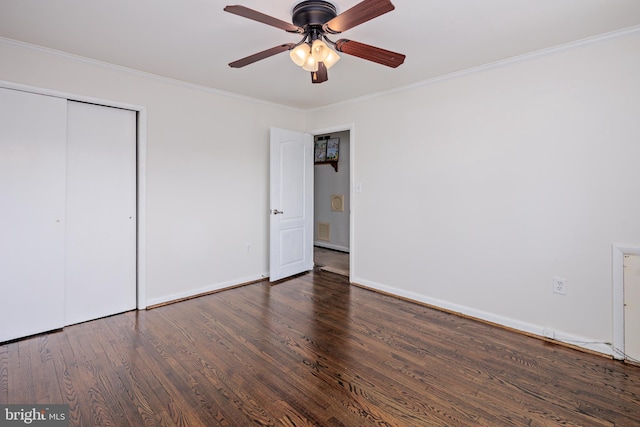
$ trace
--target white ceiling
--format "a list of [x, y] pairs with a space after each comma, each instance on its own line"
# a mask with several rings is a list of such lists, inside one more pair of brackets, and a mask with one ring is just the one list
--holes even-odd
[[[295, 66], [286, 52], [239, 69], [231, 69], [227, 63], [283, 43], [298, 42], [300, 37], [266, 25], [224, 12], [225, 4], [240, 4], [289, 22], [291, 9], [299, 0], [182, 0], [0, 0], [0, 36], [195, 84], [297, 108], [309, 109], [416, 83], [454, 72], [610, 32], [640, 25], [640, 0], [392, 0], [397, 9], [333, 38], [345, 38], [407, 54], [405, 64], [395, 69], [343, 54], [341, 61], [329, 71], [329, 82], [313, 85], [308, 73]], [[360, 0], [334, 0], [339, 13], [357, 4]]]

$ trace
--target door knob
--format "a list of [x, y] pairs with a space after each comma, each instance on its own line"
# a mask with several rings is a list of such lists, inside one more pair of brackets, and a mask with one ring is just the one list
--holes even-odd
[[284, 212], [282, 211], [280, 211], [276, 209], [274, 209], [273, 212], [273, 214], [277, 215], [278, 214], [284, 214]]

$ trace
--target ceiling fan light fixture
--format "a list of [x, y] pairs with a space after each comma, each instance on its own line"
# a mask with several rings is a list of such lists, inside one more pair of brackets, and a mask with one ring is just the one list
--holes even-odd
[[354, 6], [339, 14], [336, 7], [328, 0], [295, 0], [299, 2], [292, 9], [292, 23], [287, 22], [241, 5], [226, 6], [223, 11], [256, 21], [285, 31], [289, 33], [302, 35], [302, 40], [298, 43], [285, 43], [229, 63], [231, 68], [240, 68], [283, 52], [290, 51], [290, 58], [296, 65], [311, 73], [312, 83], [321, 83], [327, 81], [328, 77], [327, 71], [341, 59], [337, 52], [354, 56], [390, 67], [395, 68], [402, 64], [407, 56], [402, 54], [347, 39], [341, 39], [335, 42], [326, 36], [341, 33], [391, 11], [395, 8], [390, 0], [361, 0]]
[[318, 69], [318, 61], [315, 60], [312, 55], [309, 55], [306, 60], [302, 67], [305, 71], [316, 72]]
[[298, 66], [303, 66], [307, 60], [310, 55], [310, 49], [308, 44], [304, 43], [298, 46], [291, 50], [290, 55], [291, 60]]
[[328, 52], [328, 54], [324, 60], [323, 62], [327, 69], [331, 68], [334, 65], [340, 60], [340, 56], [336, 52], [329, 48], [327, 48]]
[[313, 41], [311, 49], [311, 54], [315, 60], [315, 61], [320, 62], [324, 62], [329, 53], [329, 48], [321, 39], [317, 39]]

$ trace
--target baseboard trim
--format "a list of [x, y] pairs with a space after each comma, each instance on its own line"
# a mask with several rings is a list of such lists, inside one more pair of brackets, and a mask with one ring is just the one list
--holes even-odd
[[164, 306], [211, 294], [220, 292], [268, 280], [268, 274], [265, 274], [258, 277], [249, 277], [240, 279], [236, 281], [230, 281], [204, 287], [187, 292], [174, 294], [164, 297], [151, 299], [147, 301], [147, 310]]
[[520, 321], [502, 316], [419, 294], [358, 278], [352, 278], [352, 285], [376, 292], [405, 300], [445, 312], [479, 321], [549, 342], [605, 357], [610, 358], [614, 356], [611, 343], [601, 342], [555, 330], [555, 338], [551, 339], [544, 336], [545, 327]]
[[349, 247], [344, 246], [340, 245], [336, 245], [320, 241], [314, 241], [314, 246], [335, 250], [337, 251], [349, 253], [350, 249]]

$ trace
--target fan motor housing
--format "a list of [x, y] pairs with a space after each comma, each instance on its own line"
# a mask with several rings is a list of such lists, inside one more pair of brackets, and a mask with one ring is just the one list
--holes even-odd
[[294, 7], [292, 13], [292, 21], [294, 25], [304, 28], [308, 26], [315, 26], [322, 25], [337, 16], [337, 8], [331, 3], [326, 1], [314, 0], [307, 1], [303, 1], [295, 6]]

